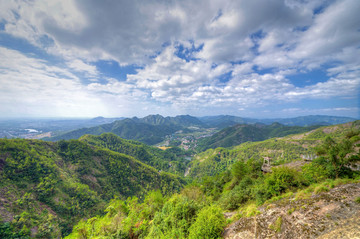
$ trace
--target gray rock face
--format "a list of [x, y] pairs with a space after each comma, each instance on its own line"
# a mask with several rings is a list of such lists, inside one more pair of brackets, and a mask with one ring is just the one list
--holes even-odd
[[360, 238], [360, 204], [354, 200], [360, 196], [360, 183], [337, 186], [328, 192], [324, 192], [300, 199], [295, 200], [295, 195], [291, 198], [286, 198], [273, 203], [265, 205], [260, 208], [261, 214], [248, 218], [242, 218], [229, 225], [223, 232], [223, 238], [228, 239], [273, 238], [333, 238]]

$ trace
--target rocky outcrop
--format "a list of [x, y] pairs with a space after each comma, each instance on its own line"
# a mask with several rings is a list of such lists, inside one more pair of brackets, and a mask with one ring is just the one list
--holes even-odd
[[334, 188], [327, 192], [323, 192], [306, 197], [302, 199], [295, 199], [296, 194], [290, 198], [286, 198], [278, 201], [271, 204], [267, 204], [259, 208], [261, 214], [248, 218], [242, 218], [229, 225], [223, 232], [223, 237], [229, 239], [272, 238], [360, 238], [360, 203], [355, 200], [360, 197], [360, 183], [352, 184], [342, 185]]

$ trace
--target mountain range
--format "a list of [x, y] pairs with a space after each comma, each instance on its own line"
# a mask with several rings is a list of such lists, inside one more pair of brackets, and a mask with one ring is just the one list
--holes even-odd
[[288, 126], [305, 126], [320, 125], [324, 126], [328, 125], [341, 124], [353, 121], [357, 119], [346, 117], [332, 116], [320, 115], [316, 115], [302, 116], [291, 118], [284, 118], [262, 119], [246, 118], [242, 117], [227, 115], [220, 115], [218, 116], [210, 116], [200, 117], [199, 119], [203, 122], [210, 127], [224, 128], [227, 127], [232, 126], [236, 124], [254, 124], [256, 123], [271, 124], [276, 122]]
[[[210, 230], [220, 221], [216, 234], [207, 238], [218, 238], [226, 225], [224, 212], [236, 213], [228, 222], [257, 215], [257, 205], [262, 205], [267, 208], [271, 200], [277, 200], [285, 195], [295, 196], [300, 189], [305, 191], [299, 197], [305, 196], [309, 198], [308, 192], [326, 192], [338, 185], [339, 179], [346, 183], [357, 182], [359, 175], [358, 171], [360, 138], [360, 120], [349, 123], [317, 128], [318, 126], [301, 127], [285, 126], [278, 123], [267, 125], [258, 123], [249, 125], [241, 124], [226, 128], [208, 139], [212, 148], [194, 155], [191, 160], [185, 159], [186, 152], [176, 147], [160, 149], [137, 141], [123, 139], [112, 133], [104, 133], [100, 135], [83, 135], [79, 139], [61, 140], [54, 142], [25, 139], [0, 139], [0, 238], [64, 238], [87, 238], [91, 237], [108, 238], [174, 238], [177, 234], [181, 238], [200, 238], [204, 230]], [[181, 128], [183, 124], [191, 128], [203, 127], [198, 119], [187, 116], [175, 118], [165, 118], [158, 115], [139, 119], [135, 118], [114, 122], [113, 124], [130, 120], [134, 123], [162, 127], [167, 126]], [[273, 223], [282, 219], [277, 216], [265, 222], [264, 230], [272, 229], [268, 233], [281, 233], [281, 222]], [[345, 202], [350, 205], [347, 211], [358, 210], [354, 203], [360, 203], [360, 190]], [[240, 142], [278, 136], [289, 135], [281, 138], [273, 138], [257, 142], [246, 142], [229, 148], [217, 147], [213, 143], [234, 145]], [[290, 205], [284, 209], [290, 224], [293, 219], [290, 215], [294, 210], [304, 214], [302, 207], [297, 207]], [[262, 167], [265, 157], [270, 163], [270, 171], [264, 172]], [[329, 216], [320, 214], [326, 219], [338, 214], [328, 211]], [[243, 230], [235, 223], [236, 230]], [[348, 166], [348, 162], [356, 164]], [[348, 215], [357, 219], [356, 215]]]
[[[259, 123], [268, 125], [277, 122], [287, 126], [302, 126], [325, 125], [330, 125], [344, 123], [356, 120], [354, 119], [346, 117], [328, 116], [308, 116], [284, 119], [253, 119], [227, 115], [219, 116], [195, 117], [188, 115], [182, 115], [174, 117], [164, 117], [160, 115], [150, 115], [143, 118], [138, 118], [136, 117], [119, 120], [113, 122], [92, 127], [79, 129], [70, 131], [48, 139], [48, 140], [55, 141], [63, 139], [77, 139], [86, 134], [99, 135], [103, 133], [113, 133], [125, 139], [136, 140], [145, 143], [149, 145], [153, 145], [163, 141], [167, 135], [171, 135], [178, 131], [191, 132], [196, 128], [216, 128], [219, 130], [238, 124], [255, 124]], [[262, 140], [266, 138], [260, 137], [259, 140]]]

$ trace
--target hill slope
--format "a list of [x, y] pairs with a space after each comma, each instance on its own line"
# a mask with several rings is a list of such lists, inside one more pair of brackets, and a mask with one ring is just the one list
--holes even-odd
[[93, 216], [101, 211], [105, 204], [114, 197], [125, 198], [133, 196], [141, 197], [150, 190], [160, 190], [164, 193], [171, 193], [182, 187], [184, 181], [174, 175], [159, 171], [145, 164], [128, 155], [114, 152], [104, 148], [91, 146], [84, 142], [76, 140], [66, 141], [60, 141], [56, 143], [36, 140], [0, 139], [0, 203], [1, 221], [10, 222], [15, 231], [24, 231], [22, 236], [29, 235], [45, 238], [55, 238], [69, 233], [73, 225], [82, 218]]
[[356, 120], [356, 119], [348, 117], [329, 116], [321, 115], [316, 115], [304, 116], [292, 118], [285, 118], [263, 119], [259, 119], [245, 118], [236, 116], [224, 115], [218, 116], [212, 116], [200, 117], [199, 119], [204, 123], [211, 127], [223, 128], [236, 125], [237, 124], [252, 124], [256, 123], [271, 124], [277, 122], [289, 126], [301, 126], [324, 125], [330, 125], [341, 124], [349, 122]]
[[269, 138], [278, 137], [282, 137], [287, 135], [305, 132], [318, 128], [320, 126], [310, 126], [306, 127], [294, 126], [288, 126], [282, 125], [278, 123], [274, 123], [270, 125], [256, 124], [249, 125], [247, 124], [240, 124], [230, 127], [224, 129], [215, 134], [210, 137], [199, 140], [198, 146], [201, 150], [205, 150], [210, 148], [225, 147], [229, 147], [237, 145], [249, 141], [253, 142], [265, 140]]
[[[225, 161], [232, 155], [224, 149], [213, 150], [216, 163], [229, 162], [229, 167], [225, 167], [213, 176], [203, 173], [195, 183], [187, 186], [179, 193], [166, 198], [156, 192], [148, 194], [143, 202], [138, 202], [136, 198], [123, 201], [119, 200], [111, 201], [106, 210], [106, 215], [95, 217], [79, 223], [75, 228], [69, 239], [92, 237], [101, 238], [191, 238], [220, 238], [221, 235], [227, 238], [310, 238], [319, 236], [323, 238], [338, 238], [345, 235], [350, 238], [359, 236], [360, 195], [359, 172], [349, 169], [349, 163], [359, 163], [360, 121], [352, 123], [322, 128], [307, 133], [290, 136], [269, 143], [266, 141], [246, 144], [252, 151], [245, 152], [244, 156], [273, 154], [282, 156], [291, 145], [296, 145], [295, 149], [308, 148], [312, 145], [318, 145], [317, 153], [320, 157], [302, 165], [283, 164], [279, 167], [273, 167], [271, 172], [265, 173], [261, 171], [262, 159], [250, 158], [235, 158], [233, 162]], [[206, 162], [208, 158], [201, 158], [200, 163]]]
[[49, 139], [55, 141], [63, 139], [67, 140], [70, 139], [77, 139], [86, 134], [99, 135], [103, 133], [113, 133], [125, 139], [136, 140], [151, 145], [161, 142], [167, 134], [169, 135], [179, 130], [192, 126], [200, 126], [204, 124], [197, 119], [197, 118], [189, 116], [163, 117], [159, 115], [151, 115], [140, 119], [135, 117], [131, 119], [127, 119], [116, 121], [112, 123], [89, 128], [84, 128], [75, 130]]
[[252, 159], [262, 164], [264, 157], [270, 158], [272, 165], [278, 165], [283, 163], [315, 157], [315, 152], [314, 147], [320, 144], [322, 140], [329, 136], [339, 139], [352, 132], [359, 132], [360, 126], [360, 121], [355, 121], [353, 122], [339, 125], [323, 127], [301, 134], [288, 136], [281, 138], [274, 138], [259, 142], [247, 142], [231, 148], [223, 148], [209, 149], [206, 151], [195, 155], [193, 160], [189, 164], [188, 175], [192, 177], [202, 177], [208, 175], [215, 175], [230, 168], [233, 163], [239, 160], [247, 160]]
[[152, 147], [142, 143], [136, 141], [128, 140], [123, 139], [116, 135], [111, 133], [105, 133], [99, 136], [91, 135], [86, 135], [82, 136], [79, 140], [87, 143], [91, 145], [102, 147], [116, 152], [125, 154], [131, 156], [140, 161], [155, 168], [160, 171], [164, 171], [182, 175], [184, 174], [188, 160], [184, 159], [184, 154], [185, 152], [178, 148], [171, 148], [164, 150], [158, 148]]
[[356, 198], [360, 198], [360, 183], [353, 183], [339, 186], [332, 189], [328, 192], [314, 193], [306, 198], [296, 198], [297, 195], [277, 201], [273, 203], [267, 204], [259, 208], [259, 214], [251, 217], [244, 217], [227, 226], [223, 233], [223, 238], [227, 239], [270, 238], [360, 238], [360, 207], [360, 203], [356, 202]]

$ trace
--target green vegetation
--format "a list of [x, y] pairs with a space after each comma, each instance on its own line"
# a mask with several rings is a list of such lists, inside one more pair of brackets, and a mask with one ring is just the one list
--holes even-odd
[[251, 125], [247, 124], [240, 124], [230, 127], [224, 129], [210, 137], [199, 140], [198, 145], [198, 150], [203, 151], [210, 148], [227, 147], [235, 146], [249, 141], [252, 142], [265, 140], [271, 138], [277, 137], [281, 137], [292, 134], [296, 134], [306, 132], [317, 128], [320, 126], [309, 126], [305, 127], [295, 126], [288, 126], [282, 125], [278, 123], [274, 123], [270, 125], [256, 124]]
[[[347, 170], [343, 166], [352, 161], [356, 160], [356, 156], [352, 156], [348, 158], [343, 156], [351, 151], [351, 145], [355, 144], [359, 139], [359, 133], [360, 121], [356, 121], [348, 124], [334, 126], [324, 127], [305, 133], [298, 135], [292, 135], [281, 138], [274, 138], [259, 142], [248, 142], [229, 148], [224, 148], [220, 147], [215, 149], [209, 149], [194, 156], [194, 160], [190, 162], [189, 166], [191, 169], [188, 176], [199, 178], [206, 176], [212, 176], [225, 171], [231, 168], [232, 164], [240, 159], [246, 161], [251, 159], [256, 164], [262, 165], [264, 157], [271, 158], [271, 165], [274, 166], [301, 160], [305, 158], [310, 159], [314, 159], [318, 156], [326, 156], [327, 148], [331, 146], [319, 146], [319, 143], [329, 137], [333, 140], [336, 146], [332, 147], [331, 151], [333, 155], [338, 155], [331, 160], [342, 161], [342, 166], [333, 170], [334, 176], [342, 171]], [[322, 169], [321, 167], [315, 170], [321, 170], [318, 172], [312, 172], [318, 176], [330, 176], [319, 174]], [[329, 167], [334, 167], [324, 163], [322, 167], [326, 167], [330, 174]], [[343, 143], [338, 144], [343, 140]], [[310, 177], [310, 171], [308, 176]]]
[[355, 200], [355, 202], [360, 204], [360, 197], [357, 197]]
[[4, 209], [10, 217], [14, 217], [9, 226], [2, 225], [5, 231], [17, 231], [28, 232], [25, 228], [34, 229], [31, 236], [44, 237], [56, 237], [60, 234], [67, 235], [71, 230], [72, 226], [82, 218], [88, 218], [101, 213], [104, 206], [111, 199], [115, 197], [125, 199], [129, 197], [136, 196], [142, 199], [149, 190], [160, 190], [165, 196], [181, 189], [185, 181], [174, 175], [164, 172], [160, 172], [152, 167], [145, 164], [128, 155], [119, 153], [103, 148], [91, 146], [84, 142], [76, 140], [62, 141], [55, 143], [33, 140], [12, 139], [14, 140], [0, 139], [0, 196], [6, 203]]
[[151, 166], [159, 170], [169, 172], [180, 175], [184, 175], [185, 170], [186, 166], [189, 161], [184, 158], [189, 153], [179, 148], [174, 147], [163, 150], [153, 147], [147, 145], [136, 141], [126, 140], [119, 137], [111, 133], [106, 133], [99, 136], [90, 135], [86, 135], [82, 136], [79, 140], [87, 143], [91, 145], [102, 147], [116, 152], [125, 154], [133, 157], [138, 160]]
[[276, 122], [288, 126], [302, 126], [323, 125], [329, 125], [342, 124], [356, 120], [354, 118], [344, 117], [331, 116], [317, 115], [303, 116], [292, 118], [267, 119], [258, 119], [244, 118], [235, 116], [225, 115], [219, 115], [217, 116], [212, 116], [200, 117], [201, 121], [208, 125], [210, 127], [214, 127], [223, 128], [233, 126], [237, 124], [252, 124], [256, 123], [269, 124]]
[[[302, 135], [289, 136], [279, 139], [271, 139], [261, 142], [245, 143], [235, 147], [211, 149], [194, 156], [194, 160], [189, 165], [191, 169], [186, 186], [184, 179], [168, 172], [180, 174], [186, 165], [182, 160], [183, 151], [176, 149], [170, 152], [158, 150], [134, 141], [123, 140], [112, 134], [97, 136], [86, 135], [79, 140], [61, 141], [55, 143], [33, 140], [0, 140], [0, 196], [4, 206], [0, 206], [2, 216], [0, 226], [0, 238], [24, 237], [53, 238], [61, 236], [68, 238], [219, 238], [226, 224], [223, 213], [227, 211], [236, 211], [232, 220], [242, 217], [250, 217], [259, 214], [258, 206], [264, 204], [269, 207], [275, 200], [294, 198], [307, 198], [314, 194], [320, 194], [328, 191], [338, 185], [351, 182], [358, 182], [359, 173], [348, 168], [348, 163], [360, 161], [358, 149], [360, 137], [359, 130], [359, 122], [345, 125], [321, 128]], [[301, 160], [301, 155], [316, 155], [320, 156], [311, 161], [293, 167], [288, 163]], [[276, 166], [271, 168], [271, 172], [265, 174], [261, 170], [264, 157], [269, 157]], [[280, 233], [284, 218], [279, 217], [268, 227], [276, 233]], [[165, 170], [167, 165], [178, 162], [179, 166]], [[292, 214], [295, 209], [291, 208], [287, 213]]]
[[130, 119], [119, 120], [111, 123], [88, 128], [84, 128], [68, 132], [49, 139], [55, 141], [63, 139], [66, 140], [73, 139], [77, 139], [86, 134], [96, 135], [100, 135], [104, 133], [113, 133], [125, 139], [136, 140], [150, 145], [154, 145], [164, 140], [166, 135], [170, 135], [180, 130], [185, 130], [191, 126], [203, 126], [203, 123], [194, 117], [186, 115], [173, 117], [163, 117], [159, 115], [150, 115], [140, 119], [135, 117]]
[[274, 230], [276, 232], [280, 232], [281, 230], [282, 221], [282, 217], [280, 215], [275, 222], [269, 226], [269, 229]]

